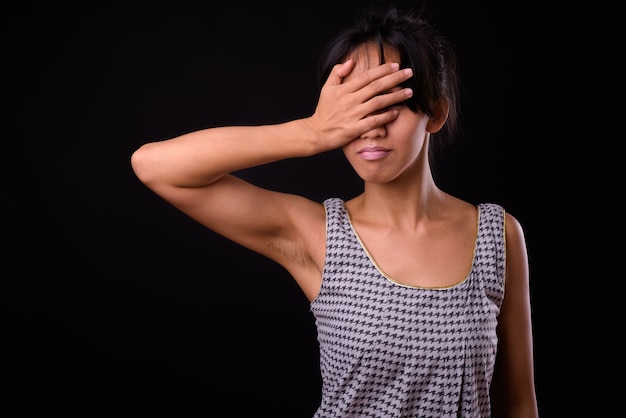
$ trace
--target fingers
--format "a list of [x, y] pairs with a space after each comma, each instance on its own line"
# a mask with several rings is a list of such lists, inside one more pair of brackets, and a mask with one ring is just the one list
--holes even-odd
[[399, 88], [390, 92], [373, 97], [363, 104], [364, 110], [368, 115], [388, 110], [387, 108], [402, 102], [413, 96], [413, 90], [409, 88]]
[[330, 74], [326, 83], [327, 84], [336, 86], [342, 84], [343, 78], [347, 77], [351, 72], [354, 68], [356, 62], [352, 59], [350, 59], [345, 62], [341, 64], [336, 64]]
[[404, 101], [413, 95], [413, 91], [409, 88], [401, 88], [399, 85], [408, 79], [413, 75], [412, 69], [408, 68], [401, 70], [394, 70], [398, 65], [390, 64], [386, 64], [373, 68], [357, 75], [350, 83], [355, 82], [351, 87], [363, 86], [353, 93], [362, 104], [362, 111], [367, 115], [384, 112], [389, 107]]
[[343, 84], [342, 87], [346, 93], [357, 93], [363, 103], [373, 97], [397, 86], [411, 77], [413, 73], [409, 67], [399, 71], [399, 63], [387, 63], [372, 68], [359, 74], [354, 75], [354, 78], [344, 83], [344, 79], [352, 73], [356, 63], [352, 58], [345, 62], [334, 66], [326, 82], [326, 86], [338, 86]]
[[408, 68], [398, 70], [398, 64], [392, 63], [388, 63], [372, 68], [359, 74], [355, 74], [353, 78], [344, 83], [343, 87], [351, 91], [357, 103], [362, 103], [362, 110], [366, 114], [370, 114], [379, 112], [385, 108], [403, 101], [412, 96], [412, 90], [407, 88], [403, 89], [399, 85], [408, 79], [413, 75], [412, 69]]
[[367, 116], [359, 121], [359, 129], [365, 132], [386, 124], [394, 120], [399, 115], [399, 109], [393, 106], [404, 101], [411, 97], [413, 93], [412, 89], [408, 88], [404, 89], [400, 89], [383, 95], [376, 96], [363, 105], [367, 108], [366, 112], [368, 112]]
[[355, 74], [353, 78], [345, 84], [348, 89], [353, 92], [361, 91], [371, 97], [381, 93], [394, 87], [410, 78], [413, 74], [412, 69], [407, 68], [400, 70], [398, 63], [387, 63], [369, 69], [359, 74]]
[[353, 59], [349, 59], [345, 62], [337, 66], [337, 74], [342, 78], [344, 78], [351, 73], [351, 72], [354, 68], [356, 63]]
[[390, 109], [383, 112], [372, 114], [367, 117], [360, 120], [357, 127], [358, 132], [367, 132], [391, 122], [398, 116], [399, 112], [397, 109]]
[[[406, 99], [412, 95], [411, 89], [402, 89], [399, 85], [411, 77], [413, 73], [411, 69], [407, 68], [402, 70], [394, 72], [372, 80], [358, 91], [357, 93], [363, 102], [372, 105], [379, 109]], [[368, 76], [366, 79], [370, 79], [371, 74], [362, 73]]]

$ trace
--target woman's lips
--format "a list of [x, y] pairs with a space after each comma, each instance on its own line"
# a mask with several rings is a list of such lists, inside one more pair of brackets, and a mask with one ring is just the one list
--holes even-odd
[[379, 147], [366, 147], [358, 151], [358, 154], [365, 160], [370, 161], [380, 159], [384, 157], [392, 151], [385, 148]]

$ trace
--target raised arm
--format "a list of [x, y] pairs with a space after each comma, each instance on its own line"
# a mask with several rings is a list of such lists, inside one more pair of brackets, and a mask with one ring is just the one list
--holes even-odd
[[298, 196], [261, 189], [233, 176], [230, 172], [289, 158], [308, 156], [337, 148], [375, 126], [389, 122], [396, 116], [393, 111], [375, 112], [407, 98], [407, 94], [403, 90], [382, 94], [411, 76], [391, 64], [374, 68], [347, 83], [342, 84], [343, 78], [350, 73], [355, 64], [351, 61], [336, 66], [322, 89], [316, 110], [310, 117], [273, 125], [216, 127], [190, 133], [171, 139], [145, 144], [132, 154], [131, 161], [132, 167], [140, 181], [168, 202], [202, 224], [227, 238], [276, 261], [289, 270], [298, 279], [300, 275], [312, 273], [315, 267], [320, 277], [323, 262], [324, 214], [321, 205]]

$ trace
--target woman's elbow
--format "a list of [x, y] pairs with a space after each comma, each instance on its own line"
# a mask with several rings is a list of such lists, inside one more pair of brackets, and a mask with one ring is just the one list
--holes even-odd
[[156, 167], [159, 165], [155, 163], [155, 152], [151, 152], [150, 144], [144, 144], [131, 154], [130, 163], [132, 169], [135, 175], [143, 184], [148, 185], [154, 182], [157, 175]]

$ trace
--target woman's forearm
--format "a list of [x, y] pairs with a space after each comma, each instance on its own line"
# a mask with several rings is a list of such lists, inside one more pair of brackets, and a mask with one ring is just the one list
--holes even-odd
[[312, 155], [320, 151], [316, 150], [314, 133], [308, 127], [305, 119], [271, 125], [251, 126], [234, 126], [210, 128], [185, 134], [175, 138], [156, 142], [147, 143], [134, 152], [131, 158], [131, 163], [137, 177], [148, 186], [165, 183], [170, 186], [183, 187], [201, 187], [211, 183], [227, 173], [284, 159]]

